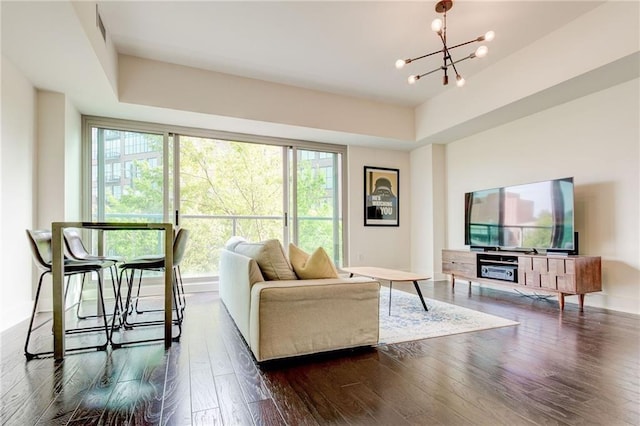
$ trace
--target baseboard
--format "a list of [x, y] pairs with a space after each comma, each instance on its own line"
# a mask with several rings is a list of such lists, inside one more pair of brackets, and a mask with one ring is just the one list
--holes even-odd
[[439, 272], [435, 272], [432, 279], [434, 281], [440, 281], [449, 280], [450, 276], [446, 274]]
[[21, 322], [30, 318], [32, 307], [33, 307], [32, 302], [24, 302], [26, 303], [13, 304], [4, 307], [0, 319], [0, 332], [4, 331], [16, 325]]

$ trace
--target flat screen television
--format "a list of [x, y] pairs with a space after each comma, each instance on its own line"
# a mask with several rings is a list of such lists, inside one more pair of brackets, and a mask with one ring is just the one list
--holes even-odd
[[502, 249], [546, 250], [553, 249], [574, 252], [574, 194], [573, 177], [565, 178], [505, 187], [470, 192], [465, 194], [465, 244], [475, 247]]

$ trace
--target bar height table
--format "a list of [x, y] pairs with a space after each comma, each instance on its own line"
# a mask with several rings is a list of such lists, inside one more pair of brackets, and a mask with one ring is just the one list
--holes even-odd
[[63, 232], [64, 228], [81, 228], [99, 230], [157, 230], [164, 231], [164, 249], [165, 261], [164, 282], [165, 286], [164, 315], [164, 340], [165, 348], [170, 348], [172, 340], [172, 297], [173, 243], [173, 223], [127, 223], [105, 222], [52, 222], [52, 271], [53, 293], [53, 323], [54, 357], [57, 361], [63, 359], [65, 354], [65, 342], [64, 277], [64, 267], [63, 263], [64, 255], [64, 237]]

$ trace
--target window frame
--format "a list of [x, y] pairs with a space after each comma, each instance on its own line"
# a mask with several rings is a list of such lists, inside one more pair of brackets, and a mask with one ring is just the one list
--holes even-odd
[[[348, 150], [346, 145], [317, 142], [223, 131], [140, 121], [127, 120], [87, 115], [82, 115], [82, 164], [81, 168], [82, 178], [82, 215], [85, 220], [91, 220], [91, 175], [92, 171], [91, 160], [92, 153], [91, 128], [100, 127], [126, 131], [162, 134], [165, 140], [164, 151], [169, 149], [168, 140], [175, 135], [227, 140], [249, 143], [273, 145], [296, 150], [299, 149], [332, 153], [341, 155], [341, 189], [339, 194], [341, 210], [339, 216], [342, 222], [341, 239], [343, 264], [348, 264], [349, 242], [347, 237], [349, 228], [348, 201]], [[169, 166], [176, 170], [179, 159], [179, 142], [173, 144], [173, 154], [174, 162], [171, 166], [167, 163], [170, 156], [168, 151], [163, 153], [163, 158], [167, 159], [163, 166], [165, 174], [164, 196], [166, 201], [170, 197], [179, 201], [177, 185], [168, 185], [171, 181], [167, 177]], [[173, 222], [175, 217], [165, 202], [164, 220]], [[121, 176], [126, 173], [126, 165], [124, 170], [119, 171]], [[100, 164], [97, 171], [100, 176]], [[127, 149], [123, 145], [122, 152]], [[290, 163], [289, 168], [296, 165]]]

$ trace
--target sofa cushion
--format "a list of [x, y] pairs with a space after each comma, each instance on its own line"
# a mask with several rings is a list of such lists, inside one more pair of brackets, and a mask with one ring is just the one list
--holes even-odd
[[265, 240], [267, 241], [253, 243], [251, 242], [240, 242], [235, 245], [235, 252], [251, 258], [255, 259], [263, 275], [266, 280], [293, 280], [297, 279], [296, 275], [287, 259], [281, 244], [277, 239]]
[[296, 275], [301, 279], [311, 279], [334, 278], [338, 278], [338, 273], [331, 259], [323, 248], [319, 247], [310, 255], [293, 244], [289, 244], [289, 256], [291, 264]]

